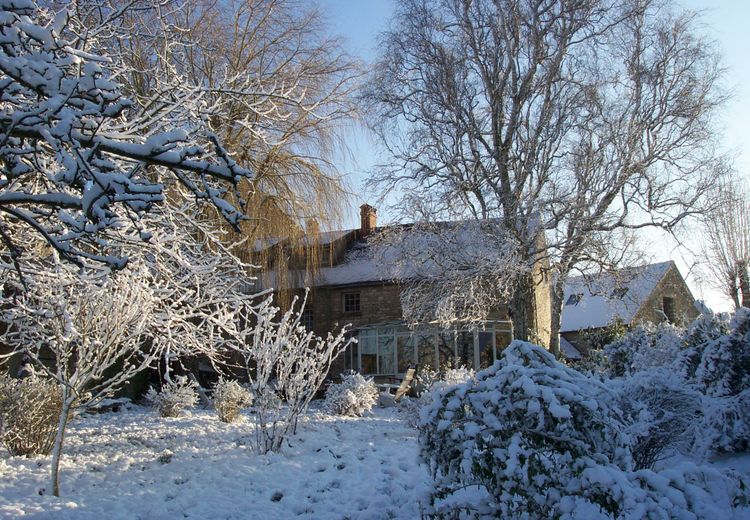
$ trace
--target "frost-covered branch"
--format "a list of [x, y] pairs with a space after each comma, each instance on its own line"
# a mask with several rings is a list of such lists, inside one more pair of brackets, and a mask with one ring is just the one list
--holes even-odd
[[306, 299], [296, 311], [296, 298], [288, 311], [282, 313], [269, 297], [252, 309], [248, 318], [254, 325], [246, 330], [246, 341], [232, 345], [234, 349], [243, 358], [251, 385], [255, 392], [256, 420], [256, 447], [260, 452], [279, 451], [285, 439], [296, 431], [298, 418], [306, 409], [328, 374], [332, 362], [353, 340], [347, 337], [347, 327], [343, 327], [335, 337], [330, 331], [327, 338], [322, 338], [307, 330], [300, 322]]
[[469, 220], [461, 222], [419, 222], [409, 225], [386, 228], [370, 239], [376, 263], [385, 277], [401, 284], [400, 298], [404, 320], [411, 325], [435, 322], [444, 328], [458, 323], [477, 323], [486, 321], [492, 311], [496, 311], [502, 301], [506, 301], [519, 274], [527, 270], [520, 258], [515, 241], [496, 220], [480, 221]]
[[[213, 135], [200, 125], [171, 127], [163, 121], [158, 125], [147, 123], [113, 78], [113, 70], [121, 65], [95, 53], [95, 41], [78, 39], [70, 29], [71, 18], [65, 9], [53, 17], [30, 1], [2, 1], [0, 63], [0, 229], [18, 222], [40, 234], [63, 258], [80, 264], [89, 258], [120, 269], [128, 258], [115, 244], [114, 238], [128, 221], [137, 221], [164, 200], [163, 186], [158, 180], [163, 169], [172, 170], [178, 179], [196, 198], [209, 200], [230, 224], [237, 227], [242, 219], [244, 202], [235, 189], [240, 180], [253, 178], [249, 170], [239, 167]], [[21, 248], [7, 232], [4, 236], [17, 249]], [[182, 97], [180, 104], [200, 101]]]

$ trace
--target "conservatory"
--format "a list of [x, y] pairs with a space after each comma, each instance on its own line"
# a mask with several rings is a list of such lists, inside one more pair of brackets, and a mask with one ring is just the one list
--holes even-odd
[[428, 366], [435, 368], [444, 366], [449, 362], [454, 366], [463, 366], [476, 369], [486, 368], [493, 363], [512, 340], [512, 327], [510, 321], [495, 321], [469, 327], [448, 330], [425, 326], [412, 329], [401, 324], [385, 324], [357, 329], [355, 333], [359, 343], [352, 344], [345, 353], [345, 368], [354, 370], [366, 375], [390, 377], [401, 377], [410, 365]]

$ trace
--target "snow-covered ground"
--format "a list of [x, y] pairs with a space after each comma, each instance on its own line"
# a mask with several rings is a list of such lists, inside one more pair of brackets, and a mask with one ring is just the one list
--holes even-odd
[[222, 424], [212, 411], [195, 411], [182, 418], [162, 419], [152, 409], [135, 406], [130, 411], [79, 417], [70, 427], [66, 452], [62, 464], [62, 497], [58, 499], [49, 494], [49, 458], [28, 459], [10, 456], [4, 448], [0, 454], [0, 517], [111, 519], [231, 519], [284, 519], [288, 518], [349, 519], [419, 518], [419, 498], [427, 492], [430, 482], [426, 466], [419, 464], [415, 430], [409, 429], [394, 409], [378, 409], [365, 418], [335, 417], [313, 411], [302, 420], [299, 432], [279, 454], [258, 455], [252, 451], [253, 419], [246, 414], [235, 424]]
[[[415, 430], [408, 428], [395, 409], [377, 409], [363, 418], [336, 417], [313, 410], [303, 418], [299, 432], [279, 454], [258, 455], [252, 451], [253, 419], [246, 413], [235, 424], [220, 423], [212, 411], [196, 410], [179, 419], [163, 419], [151, 408], [134, 406], [126, 412], [79, 416], [71, 425], [66, 453], [62, 465], [62, 498], [55, 498], [49, 494], [49, 458], [11, 457], [4, 448], [0, 453], [0, 517], [47, 519], [285, 519], [289, 518], [342, 519], [413, 519], [419, 517], [419, 501], [432, 487], [426, 467], [419, 461]], [[750, 454], [716, 461], [715, 465], [750, 476]]]

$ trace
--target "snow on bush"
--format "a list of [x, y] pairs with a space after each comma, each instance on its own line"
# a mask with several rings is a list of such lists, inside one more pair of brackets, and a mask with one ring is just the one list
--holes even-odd
[[184, 376], [177, 376], [176, 381], [164, 383], [160, 392], [157, 392], [152, 386], [147, 393], [146, 399], [154, 404], [158, 410], [161, 417], [178, 417], [187, 409], [194, 407], [198, 403], [197, 385]]
[[424, 412], [420, 437], [422, 453], [436, 481], [427, 512], [431, 517], [452, 518], [464, 513], [481, 518], [662, 518], [731, 517], [733, 506], [747, 502], [746, 484], [735, 477], [692, 465], [659, 473], [649, 470], [632, 471], [633, 460], [622, 412], [618, 409], [616, 396], [606, 383], [561, 365], [548, 351], [528, 343], [515, 340], [505, 352], [500, 363], [478, 373], [476, 379], [442, 393]]
[[230, 423], [234, 421], [242, 409], [247, 408], [253, 403], [253, 397], [249, 390], [244, 387], [234, 380], [225, 380], [221, 378], [214, 387], [213, 400], [215, 409], [219, 418], [223, 422]]
[[683, 344], [683, 331], [666, 322], [657, 325], [649, 324], [639, 325], [620, 338], [609, 344], [604, 350], [604, 356], [607, 367], [606, 373], [611, 377], [619, 377], [651, 368], [667, 365], [678, 358]]
[[[707, 395], [719, 397], [724, 396], [734, 396], [739, 394], [750, 387], [750, 309], [740, 307], [730, 321], [727, 332], [718, 336], [707, 334], [701, 329], [702, 335], [698, 335], [695, 328], [690, 336], [691, 343], [689, 348], [701, 353], [700, 361], [696, 367], [694, 378], [698, 384], [702, 386]], [[722, 330], [720, 319], [714, 317], [713, 321], [720, 321], [710, 331]]]
[[698, 391], [683, 382], [681, 378], [673, 372], [665, 369], [651, 369], [646, 371], [638, 372], [629, 377], [612, 380], [611, 386], [618, 395], [618, 403], [624, 414], [625, 431], [630, 438], [635, 469], [653, 468], [654, 463], [670, 454], [670, 450], [688, 451], [692, 442], [696, 423], [701, 417], [702, 396]]
[[15, 379], [5, 375], [0, 375], [0, 430], [3, 444], [13, 456], [48, 455], [51, 451], [55, 440], [62, 403], [62, 393], [57, 383], [49, 378], [35, 377], [28, 377], [24, 379]]
[[324, 406], [328, 411], [335, 414], [351, 416], [362, 416], [363, 413], [371, 410], [378, 400], [378, 391], [372, 378], [365, 377], [358, 373], [352, 372], [342, 375], [342, 380], [340, 383], [330, 384], [326, 390]]
[[704, 314], [692, 323], [685, 337], [684, 349], [677, 364], [687, 382], [696, 386], [703, 394], [702, 417], [697, 425], [693, 446], [694, 453], [702, 457], [708, 457], [718, 454], [745, 451], [750, 445], [750, 352], [750, 310], [741, 307], [731, 318], [722, 315]]
[[408, 425], [414, 428], [418, 428], [422, 409], [429, 405], [440, 392], [458, 385], [464, 384], [471, 379], [475, 378], [476, 374], [473, 369], [462, 366], [454, 368], [449, 363], [439, 371], [432, 370], [428, 364], [417, 373], [417, 382], [415, 386], [418, 392], [418, 397], [404, 397], [398, 404], [399, 413], [406, 421]]
[[744, 452], [750, 450], [750, 388], [735, 396], [719, 397], [704, 396], [702, 415], [695, 429], [693, 448], [694, 453], [703, 458], [707, 458], [717, 454]]
[[478, 373], [476, 379], [442, 392], [423, 413], [420, 437], [423, 457], [428, 461], [437, 485], [431, 502], [437, 514], [462, 509], [475, 511], [482, 515], [518, 516], [525, 513], [535, 518], [553, 517], [568, 484], [580, 478], [583, 470], [616, 461], [629, 466], [630, 456], [616, 411], [609, 408], [616, 401], [604, 384], [561, 365], [543, 348], [515, 340], [504, 352], [502, 362]]

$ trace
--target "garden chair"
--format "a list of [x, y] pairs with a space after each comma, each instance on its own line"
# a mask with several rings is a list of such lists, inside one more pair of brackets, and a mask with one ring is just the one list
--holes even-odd
[[[407, 370], [400, 384], [380, 384], [376, 385], [380, 391], [379, 404], [382, 407], [388, 407], [393, 406], [399, 401], [408, 393], [415, 379], [417, 369], [416, 366], [410, 366]], [[395, 394], [390, 394], [391, 390], [395, 390]]]

